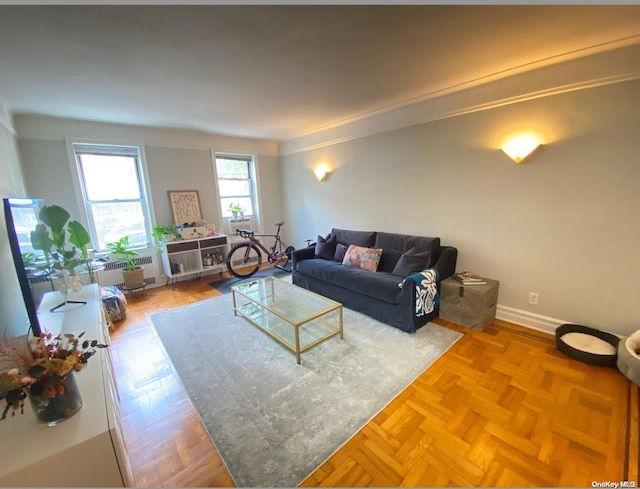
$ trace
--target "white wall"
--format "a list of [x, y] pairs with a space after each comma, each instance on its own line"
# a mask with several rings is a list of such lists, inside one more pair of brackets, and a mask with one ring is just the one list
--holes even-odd
[[[443, 119], [311, 149], [292, 152], [282, 157], [285, 204], [296, 242], [326, 233], [333, 227], [386, 231], [442, 237], [442, 243], [459, 249], [458, 270], [468, 270], [500, 280], [499, 311], [504, 318], [543, 329], [565, 322], [579, 323], [625, 335], [640, 328], [640, 303], [637, 299], [636, 270], [640, 269], [640, 154], [639, 133], [640, 81], [631, 81], [572, 92], [568, 92]], [[498, 150], [498, 136], [514, 128], [539, 128], [547, 144], [528, 161], [517, 166]], [[336, 168], [325, 183], [318, 183], [311, 170], [323, 160]], [[539, 306], [528, 305], [528, 292], [539, 292]]]
[[[2, 272], [0, 276], [0, 339], [17, 336], [27, 333], [29, 325], [27, 314], [24, 305], [8, 241], [4, 212], [0, 212], [0, 268]], [[25, 196], [25, 189], [19, 163], [15, 133], [8, 116], [1, 102], [0, 104], [0, 197]]]

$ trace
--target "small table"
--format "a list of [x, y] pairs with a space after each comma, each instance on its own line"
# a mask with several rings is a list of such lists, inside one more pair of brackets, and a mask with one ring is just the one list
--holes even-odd
[[267, 277], [232, 287], [234, 314], [243, 317], [296, 355], [297, 364], [301, 364], [301, 353], [338, 334], [343, 339], [343, 313], [341, 304], [300, 287], [272, 277]]
[[487, 284], [465, 286], [453, 278], [449, 277], [441, 282], [440, 303], [439, 316], [447, 321], [476, 330], [482, 331], [495, 319], [497, 306], [499, 281], [482, 278]]

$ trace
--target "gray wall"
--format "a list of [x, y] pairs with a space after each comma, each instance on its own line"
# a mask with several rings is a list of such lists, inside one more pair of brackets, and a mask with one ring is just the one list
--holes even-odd
[[[469, 270], [500, 281], [499, 303], [503, 312], [520, 313], [532, 320], [581, 323], [625, 335], [640, 328], [640, 304], [635, 270], [640, 269], [640, 152], [639, 135], [640, 82], [635, 81], [555, 95], [404, 128], [281, 156], [287, 216], [297, 242], [326, 233], [333, 227], [386, 231], [441, 237], [443, 243], [459, 248], [458, 270]], [[546, 135], [544, 146], [526, 162], [517, 166], [498, 149], [497, 133], [518, 126], [539, 126]], [[318, 183], [311, 170], [324, 160], [336, 169], [325, 183]], [[528, 305], [528, 292], [539, 292], [539, 306]]]
[[79, 200], [74, 192], [67, 142], [70, 138], [102, 142], [142, 144], [145, 152], [155, 224], [173, 224], [167, 193], [168, 190], [198, 190], [204, 217], [207, 221], [221, 227], [221, 217], [215, 182], [212, 158], [215, 152], [251, 154], [256, 157], [261, 195], [261, 208], [263, 219], [268, 229], [271, 220], [282, 218], [283, 212], [280, 182], [280, 166], [276, 143], [269, 141], [227, 137], [185, 130], [122, 125], [64, 119], [33, 115], [16, 115], [14, 119], [27, 188], [31, 195], [44, 198], [67, 208], [74, 219], [84, 220], [79, 211]]
[[[0, 268], [2, 272], [0, 276], [0, 339], [23, 335], [28, 331], [29, 324], [20, 289], [8, 241], [4, 212], [0, 212]], [[25, 190], [18, 155], [15, 135], [11, 123], [1, 103], [0, 105], [0, 197], [25, 196]]]

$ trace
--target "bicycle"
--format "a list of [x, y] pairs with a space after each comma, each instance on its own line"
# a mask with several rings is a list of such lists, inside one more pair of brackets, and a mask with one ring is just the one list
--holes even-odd
[[[237, 229], [236, 234], [248, 240], [233, 246], [228, 253], [226, 261], [227, 268], [232, 275], [239, 278], [243, 278], [250, 277], [258, 271], [262, 263], [262, 254], [261, 249], [266, 254], [268, 262], [271, 264], [284, 260], [284, 265], [277, 265], [275, 266], [289, 272], [286, 267], [291, 257], [291, 253], [296, 249], [292, 246], [287, 246], [280, 237], [280, 233], [281, 227], [286, 223], [280, 222], [273, 225], [278, 227], [276, 234], [255, 234], [254, 231], [244, 229]], [[264, 246], [257, 237], [272, 237], [276, 240], [270, 249]]]

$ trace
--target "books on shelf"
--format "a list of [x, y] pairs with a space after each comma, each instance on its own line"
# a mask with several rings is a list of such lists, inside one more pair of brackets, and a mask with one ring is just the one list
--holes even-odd
[[482, 285], [487, 284], [486, 280], [479, 276], [471, 273], [471, 272], [466, 271], [452, 275], [454, 276], [452, 277], [463, 285]]

